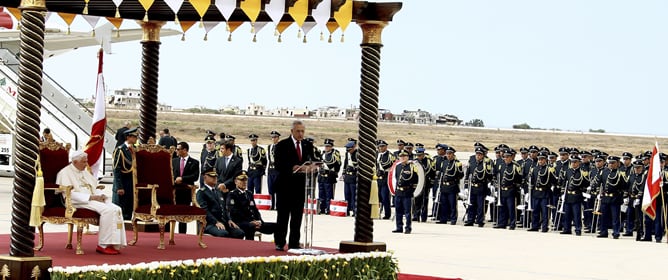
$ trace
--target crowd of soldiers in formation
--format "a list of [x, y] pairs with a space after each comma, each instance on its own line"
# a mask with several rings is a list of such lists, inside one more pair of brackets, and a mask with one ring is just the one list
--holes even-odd
[[[606, 238], [611, 228], [613, 238], [635, 235], [636, 240], [661, 242], [665, 231], [665, 205], [663, 194], [656, 197], [656, 216], [650, 218], [640, 208], [652, 151], [634, 155], [626, 151], [620, 156], [610, 155], [603, 151], [562, 147], [555, 151], [533, 145], [519, 149], [521, 157], [516, 160], [516, 150], [504, 144], [494, 147], [495, 159], [489, 158], [487, 146], [477, 142], [473, 146], [474, 153], [464, 165], [456, 156], [454, 147], [443, 144], [436, 144], [436, 156], [427, 155], [423, 144], [396, 140], [397, 150], [391, 152], [386, 141], [378, 139], [376, 165], [381, 219], [392, 219], [392, 208], [399, 206], [397, 197], [411, 197], [409, 209], [402, 202], [402, 212], [396, 215], [397, 229], [393, 232], [402, 232], [403, 216], [407, 227], [404, 233], [411, 233], [410, 221], [427, 222], [428, 218], [440, 224], [457, 224], [459, 217], [458, 204], [461, 200], [466, 210], [462, 217], [464, 226], [484, 227], [485, 222], [492, 222], [494, 228], [514, 230], [517, 226], [538, 232], [558, 231], [563, 234], [597, 233], [596, 237]], [[346, 215], [355, 216], [358, 159], [356, 139], [348, 138], [343, 156], [334, 146], [334, 140], [325, 138], [323, 151], [315, 147], [316, 160], [324, 162], [318, 174], [318, 188], [319, 214], [329, 214], [337, 181], [343, 181], [345, 200], [347, 204]], [[271, 131], [272, 142], [266, 148], [256, 145], [257, 135], [250, 134], [252, 146], [246, 153], [249, 164], [249, 190], [261, 193], [261, 177], [266, 174], [269, 193], [274, 201], [273, 186], [275, 175], [273, 163], [273, 147], [281, 135], [276, 131]], [[401, 166], [394, 163], [407, 155], [410, 164], [423, 168], [423, 186], [419, 187], [411, 180], [411, 187], [404, 189]], [[206, 145], [202, 152], [202, 168], [215, 161], [215, 153], [206, 151]], [[388, 186], [388, 176], [393, 166], [397, 168], [394, 194]], [[661, 169], [665, 170], [666, 154], [660, 153]], [[210, 133], [205, 140], [210, 143], [216, 141], [214, 133]], [[237, 146], [234, 153], [243, 159], [242, 149]], [[220, 136], [226, 141], [234, 141], [234, 136]], [[661, 177], [668, 182], [668, 176], [662, 170]], [[306, 141], [315, 142], [311, 137]]]

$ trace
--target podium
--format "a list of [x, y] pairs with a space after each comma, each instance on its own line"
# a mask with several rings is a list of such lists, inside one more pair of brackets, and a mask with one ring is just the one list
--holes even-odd
[[[305, 173], [305, 192], [304, 209], [308, 209], [309, 202], [315, 200], [315, 188], [317, 181], [318, 172], [323, 163], [321, 162], [307, 161], [292, 173]], [[302, 249], [290, 249], [286, 252], [301, 255], [321, 255], [326, 253], [324, 251], [312, 248], [313, 232], [313, 219], [316, 211], [306, 211], [303, 216], [303, 221], [304, 226], [303, 231], [304, 240]]]

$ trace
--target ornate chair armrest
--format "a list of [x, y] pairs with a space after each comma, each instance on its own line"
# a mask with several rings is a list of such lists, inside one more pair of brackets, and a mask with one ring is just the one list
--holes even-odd
[[56, 191], [56, 193], [60, 193], [64, 195], [65, 205], [65, 218], [70, 219], [71, 219], [76, 209], [72, 204], [71, 194], [73, 189], [73, 186], [59, 186], [58, 191]]
[[201, 208], [198, 202], [197, 203], [196, 193], [199, 188], [198, 186], [194, 185], [188, 185], [191, 191], [191, 197], [192, 205], [197, 206], [195, 207]]
[[150, 214], [154, 216], [155, 216], [157, 211], [160, 207], [160, 206], [157, 200], [157, 188], [160, 186], [157, 184], [146, 184], [145, 186], [139, 185], [141, 184], [136, 184], [134, 190], [134, 209], [136, 210], [138, 203], [139, 190], [146, 190], [150, 189], [151, 191], [151, 203]]

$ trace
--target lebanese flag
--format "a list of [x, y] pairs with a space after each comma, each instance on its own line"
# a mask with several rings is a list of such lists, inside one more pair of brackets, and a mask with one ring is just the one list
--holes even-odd
[[97, 174], [103, 162], [103, 148], [106, 125], [105, 100], [105, 88], [103, 76], [103, 49], [100, 49], [98, 53], [99, 62], [95, 100], [95, 107], [93, 117], [93, 122], [90, 135], [90, 138], [85, 147], [85, 151], [88, 156], [88, 160], [92, 175], [97, 178]]
[[662, 185], [661, 174], [661, 170], [659, 154], [658, 147], [658, 141], [652, 151], [652, 156], [650, 160], [650, 165], [648, 171], [642, 202], [642, 211], [654, 221], [656, 214], [656, 198], [660, 193]]

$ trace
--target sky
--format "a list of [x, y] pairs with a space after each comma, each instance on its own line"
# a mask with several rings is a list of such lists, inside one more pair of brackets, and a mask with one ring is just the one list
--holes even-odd
[[[668, 0], [625, 1], [619, 0], [505, 0], [405, 0], [402, 9], [382, 34], [384, 46], [381, 53], [380, 107], [399, 114], [402, 110], [425, 110], [432, 113], [453, 114], [463, 120], [482, 119], [486, 127], [507, 128], [523, 123], [538, 128], [584, 131], [600, 129], [610, 132], [666, 136], [668, 129], [663, 123], [668, 96]], [[233, 33], [231, 43], [223, 25], [214, 28], [204, 42], [204, 30], [195, 26], [185, 34], [185, 42], [178, 36], [163, 38], [160, 50], [159, 102], [182, 108], [201, 106], [216, 108], [229, 104], [244, 107], [253, 102], [270, 108], [279, 107], [315, 108], [328, 105], [347, 107], [359, 105], [361, 30], [356, 24], [351, 24], [345, 32], [345, 42], [341, 44], [339, 30], [334, 35], [334, 44], [319, 40], [319, 30], [315, 29], [308, 34], [308, 44], [298, 40], [295, 25], [284, 32], [282, 43], [278, 43], [269, 25], [258, 34], [258, 42], [254, 43], [248, 23]], [[87, 47], [45, 60], [44, 70], [77, 97], [90, 97], [95, 92], [97, 47]], [[114, 44], [112, 55], [105, 56], [104, 74], [108, 89], [141, 88], [141, 47], [138, 41]], [[77, 18], [72, 29], [83, 31], [91, 30], [82, 18]], [[64, 25], [61, 19], [53, 15], [46, 25]], [[137, 28], [136, 24], [127, 21], [122, 28]], [[169, 23], [164, 28], [180, 30], [179, 26]]]

